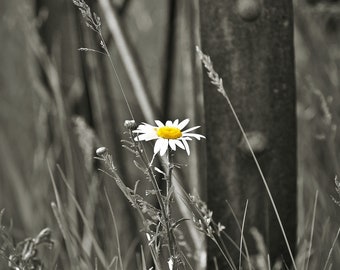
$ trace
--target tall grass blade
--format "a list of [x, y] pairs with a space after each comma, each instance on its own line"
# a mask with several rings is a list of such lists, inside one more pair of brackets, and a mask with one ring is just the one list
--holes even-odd
[[113, 209], [110, 201], [108, 196], [106, 188], [104, 188], [104, 191], [107, 202], [109, 206], [110, 213], [112, 218], [113, 225], [114, 225], [116, 240], [117, 244], [118, 258], [120, 266], [120, 269], [123, 270], [125, 269], [123, 265], [121, 253], [120, 242], [119, 236], [116, 219], [114, 215]]
[[335, 245], [338, 239], [340, 231], [340, 227], [339, 227], [335, 238], [333, 242], [330, 250], [327, 257], [326, 261], [324, 265], [323, 270], [326, 270], [328, 264], [332, 253]]
[[53, 202], [52, 201], [51, 206], [52, 210], [54, 215], [56, 219], [60, 230], [64, 239], [66, 247], [67, 253], [69, 257], [72, 267], [72, 268], [81, 270], [80, 269], [78, 263], [77, 264], [76, 259], [77, 257], [73, 248], [72, 242], [73, 242], [67, 229], [66, 226], [64, 219], [64, 218], [60, 212], [57, 205]]
[[268, 253], [267, 258], [267, 264], [268, 270], [271, 270], [271, 263], [270, 256]]
[[[251, 264], [250, 256], [249, 253], [245, 239], [243, 237], [243, 243], [245, 251], [245, 255], [241, 250], [243, 256], [247, 259], [248, 267], [249, 269], [253, 269], [254, 268]], [[242, 230], [241, 226], [232, 207], [228, 201], [226, 199], [226, 202], [229, 208], [236, 223], [238, 228], [239, 228], [241, 234]]]
[[241, 231], [240, 247], [239, 260], [239, 268], [237, 269], [241, 270], [242, 268], [242, 247], [244, 232], [245, 221], [247, 212], [248, 205], [248, 201], [247, 199], [246, 203], [243, 217]]
[[56, 200], [56, 203], [52, 202], [51, 205], [52, 210], [55, 217], [57, 221], [58, 226], [64, 239], [66, 247], [67, 252], [70, 259], [71, 264], [75, 269], [79, 269], [79, 267], [76, 261], [75, 260], [77, 257], [76, 252], [74, 249], [73, 241], [69, 231], [67, 228], [67, 223], [65, 219], [64, 212], [60, 197], [52, 171], [49, 163], [47, 160], [47, 165], [50, 176], [50, 177]]
[[108, 264], [105, 258], [104, 254], [91, 230], [90, 226], [84, 213], [75, 196], [71, 187], [68, 183], [67, 180], [60, 167], [57, 165], [58, 170], [64, 183], [68, 190], [71, 198], [75, 205], [75, 206], [79, 213], [85, 226], [86, 226], [93, 242], [93, 245], [99, 260], [104, 267], [107, 268]]
[[141, 245], [141, 254], [142, 266], [142, 270], [147, 270], [147, 268], [145, 258], [143, 247]]

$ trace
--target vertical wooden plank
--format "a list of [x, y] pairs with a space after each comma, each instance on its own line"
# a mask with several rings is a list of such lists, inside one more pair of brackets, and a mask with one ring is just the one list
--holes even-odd
[[[263, 0], [214, 1], [202, 0], [200, 8], [202, 44], [203, 51], [211, 56], [215, 69], [224, 80], [224, 85], [240, 119], [253, 144], [254, 150], [264, 173], [284, 224], [288, 239], [293, 250], [296, 242], [296, 132], [293, 33], [292, 1], [282, 0], [275, 1]], [[214, 213], [214, 219], [223, 223], [227, 227], [226, 231], [238, 244], [240, 240], [240, 232], [224, 200], [229, 201], [241, 223], [246, 200], [250, 199], [245, 226], [245, 236], [251, 254], [256, 253], [256, 245], [248, 231], [255, 226], [263, 236], [271, 257], [272, 261], [283, 258], [287, 265], [291, 263], [278, 223], [253, 160], [247, 147], [242, 140], [242, 135], [225, 101], [205, 75], [204, 82], [205, 114], [207, 142], [207, 171], [208, 205]], [[225, 269], [227, 265], [212, 242], [208, 244], [208, 269], [213, 269], [212, 258], [216, 255], [221, 269]], [[237, 266], [239, 251], [228, 243], [228, 248]]]

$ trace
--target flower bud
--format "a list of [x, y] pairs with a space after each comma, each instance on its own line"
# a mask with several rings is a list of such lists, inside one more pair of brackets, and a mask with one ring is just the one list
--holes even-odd
[[133, 120], [125, 120], [124, 124], [125, 128], [126, 128], [130, 130], [135, 130], [137, 127], [137, 125], [135, 121]]
[[96, 154], [99, 156], [103, 156], [108, 153], [108, 151], [106, 147], [100, 147], [96, 150]]

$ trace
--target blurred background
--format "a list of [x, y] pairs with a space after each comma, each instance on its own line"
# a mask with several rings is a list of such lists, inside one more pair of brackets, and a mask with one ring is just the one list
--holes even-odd
[[[0, 209], [6, 209], [2, 223], [11, 229], [11, 234], [16, 242], [38, 234], [44, 227], [50, 227], [57, 242], [54, 249], [44, 255], [48, 270], [57, 263], [61, 269], [91, 269], [88, 258], [92, 256], [93, 242], [62, 180], [62, 171], [85, 214], [88, 223], [109, 262], [116, 253], [117, 247], [112, 223], [108, 227], [108, 205], [104, 195], [104, 185], [108, 191], [115, 215], [119, 217], [118, 228], [127, 269], [136, 269], [136, 250], [141, 250], [138, 220], [113, 182], [97, 171], [97, 165], [93, 158], [97, 147], [104, 145], [109, 149], [123, 178], [132, 187], [140, 175], [132, 166], [133, 155], [121, 148], [121, 141], [124, 137], [124, 121], [131, 118], [124, 101], [117, 79], [107, 58], [102, 54], [77, 50], [82, 47], [102, 51], [98, 35], [87, 26], [79, 11], [70, 0], [0, 0], [0, 91]], [[316, 213], [313, 253], [309, 269], [320, 269], [326, 260], [340, 224], [340, 209], [331, 198], [339, 199], [335, 189], [334, 179], [339, 172], [339, 138], [336, 127], [340, 119], [340, 86], [339, 75], [340, 53], [340, 5], [339, 1], [294, 0], [295, 40], [298, 134], [298, 241], [300, 250], [305, 250], [310, 232], [316, 191], [319, 195]], [[202, 77], [195, 53], [195, 45], [200, 44], [199, 35], [198, 1], [118, 0], [111, 1], [112, 9], [105, 9], [95, 0], [86, 2], [102, 19], [102, 32], [137, 122], [159, 119], [191, 118], [191, 125], [204, 125], [202, 114]], [[182, 184], [189, 190], [201, 193], [202, 171], [198, 145], [188, 160], [182, 155], [177, 160], [185, 164], [182, 177], [189, 180]], [[60, 197], [65, 206], [65, 220], [58, 220], [50, 205], [57, 200], [50, 180], [53, 175]], [[340, 243], [335, 243], [332, 259], [333, 270], [340, 267]], [[61, 223], [68, 227], [70, 238], [69, 248], [65, 249], [59, 227]], [[118, 30], [108, 29], [105, 18], [107, 13], [113, 17]], [[71, 253], [79, 261], [70, 261], [67, 255]], [[5, 270], [8, 263], [1, 261], [0, 268]]]

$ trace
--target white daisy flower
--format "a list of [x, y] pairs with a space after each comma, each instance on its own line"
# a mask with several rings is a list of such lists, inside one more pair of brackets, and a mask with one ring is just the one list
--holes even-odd
[[169, 148], [175, 152], [177, 146], [182, 149], [186, 151], [189, 156], [190, 154], [190, 149], [188, 143], [188, 141], [194, 138], [198, 140], [205, 137], [202, 135], [190, 132], [200, 127], [201, 126], [197, 126], [187, 129], [188, 130], [183, 130], [189, 122], [189, 118], [184, 120], [179, 123], [178, 118], [174, 121], [167, 120], [165, 124], [158, 120], [154, 120], [157, 126], [153, 126], [149, 124], [145, 123], [138, 126], [133, 132], [138, 134], [135, 139], [137, 141], [145, 141], [156, 140], [154, 147], [154, 154], [159, 153], [162, 157]]

